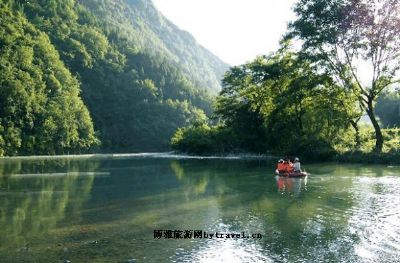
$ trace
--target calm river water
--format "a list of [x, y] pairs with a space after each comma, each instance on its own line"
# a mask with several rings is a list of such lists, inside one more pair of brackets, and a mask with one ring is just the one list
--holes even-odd
[[229, 262], [400, 262], [400, 167], [359, 165], [317, 164], [302, 163], [311, 174], [308, 178], [276, 178], [273, 174], [275, 161], [240, 159], [206, 159], [186, 158], [164, 155], [63, 159], [0, 159], [0, 262]]

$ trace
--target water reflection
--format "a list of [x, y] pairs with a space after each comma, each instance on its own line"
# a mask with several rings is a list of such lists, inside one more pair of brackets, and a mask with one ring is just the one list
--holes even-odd
[[[84, 203], [89, 197], [95, 175], [94, 172], [81, 174], [81, 171], [95, 171], [98, 165], [98, 162], [88, 161], [73, 162], [66, 160], [49, 161], [47, 160], [38, 161], [2, 160], [0, 165], [1, 169], [0, 178], [0, 246], [1, 250], [10, 248], [18, 248], [22, 247], [28, 249], [30, 245], [29, 240], [33, 237], [42, 236], [56, 228], [57, 224], [64, 219], [70, 219], [78, 220], [81, 208]], [[60, 173], [51, 174], [55, 171], [64, 171]], [[46, 171], [48, 174], [41, 174]]]
[[[275, 178], [275, 186], [264, 176], [264, 172], [256, 167], [256, 174], [242, 169], [235, 168], [236, 164], [229, 164], [234, 167], [226, 167], [227, 171], [223, 173], [217, 169], [208, 169], [207, 182], [211, 189], [216, 185], [224, 191], [216, 191], [218, 204], [216, 208], [219, 214], [219, 218], [230, 231], [259, 231], [266, 234], [261, 242], [249, 241], [236, 243], [231, 241], [217, 245], [213, 242], [191, 251], [203, 256], [199, 258], [210, 260], [216, 252], [225, 253], [218, 249], [226, 243], [227, 250], [239, 244], [244, 251], [253, 251], [255, 257], [247, 258], [245, 252], [234, 254], [239, 261], [246, 262], [254, 262], [261, 249], [263, 255], [269, 255], [263, 261], [271, 260], [281, 262], [308, 262], [312, 261], [331, 262], [362, 262], [371, 255], [360, 255], [361, 251], [371, 251], [363, 245], [363, 236], [371, 232], [361, 226], [362, 232], [355, 234], [353, 228], [353, 220], [360, 224], [361, 220], [354, 220], [354, 212], [369, 202], [365, 200], [361, 202], [353, 195], [356, 191], [363, 196], [371, 195], [363, 185], [356, 181], [366, 177], [373, 179], [395, 174], [399, 175], [399, 171], [388, 170], [381, 167], [371, 167], [327, 165], [319, 171], [315, 169], [315, 176], [308, 182], [309, 178], [289, 178], [279, 177]], [[399, 256], [399, 249], [400, 241], [393, 236], [399, 236], [400, 226], [392, 222], [400, 222], [398, 214], [393, 206], [382, 205], [392, 212], [391, 219], [381, 221], [388, 222], [385, 229], [391, 229], [392, 235], [387, 238], [390, 244], [378, 246], [376, 255], [384, 256], [388, 262], [395, 256]], [[184, 164], [178, 167], [180, 172], [179, 178], [196, 176], [196, 180], [187, 180], [185, 184], [196, 186], [196, 182], [201, 182], [200, 173], [193, 172], [191, 167]], [[361, 215], [371, 218], [371, 214], [377, 216], [378, 210], [374, 207], [369, 212], [362, 210]], [[374, 186], [380, 193], [388, 193], [387, 185], [378, 184]], [[396, 198], [391, 204], [400, 205], [399, 193]], [[368, 225], [373, 229], [377, 229], [380, 236], [382, 227]], [[378, 205], [385, 200], [377, 200]], [[392, 199], [384, 194], [384, 198]], [[173, 165], [178, 166], [179, 161]], [[197, 258], [188, 257], [193, 260]], [[372, 241], [368, 239], [367, 243]]]
[[[313, 174], [307, 178], [295, 178], [275, 177], [268, 171], [273, 171], [274, 164], [260, 161], [238, 160], [206, 160], [137, 158], [80, 160], [72, 161], [64, 160], [0, 161], [0, 262], [28, 261], [53, 262], [69, 260], [73, 262], [126, 262], [131, 259], [141, 262], [219, 262], [223, 261], [236, 262], [356, 262], [375, 261], [388, 262], [400, 256], [400, 221], [398, 208], [400, 204], [400, 169], [375, 166], [321, 164], [306, 166]], [[155, 229], [177, 230], [196, 229], [209, 232], [248, 233], [262, 233], [262, 239], [223, 239], [154, 240], [153, 233]]]
[[206, 190], [209, 183], [209, 173], [207, 170], [199, 172], [186, 173], [186, 175], [184, 169], [179, 163], [177, 160], [172, 160], [170, 165], [172, 170], [174, 173], [178, 181], [185, 185], [184, 190], [186, 196], [193, 194], [197, 195], [199, 194], [203, 194]]
[[360, 241], [355, 247], [355, 253], [363, 259], [371, 261], [379, 261], [380, 258], [396, 258], [400, 253], [400, 212], [399, 208], [400, 200], [400, 177], [374, 177], [370, 178], [362, 177], [355, 181], [355, 186], [360, 190], [354, 193], [354, 198], [358, 205], [352, 208], [352, 215], [349, 221], [349, 228], [352, 233], [360, 237]]
[[307, 190], [307, 181], [308, 177], [307, 176], [303, 178], [296, 178], [290, 177], [276, 176], [275, 178], [277, 182], [278, 192], [282, 194], [292, 194], [296, 197], [299, 197], [300, 193]]

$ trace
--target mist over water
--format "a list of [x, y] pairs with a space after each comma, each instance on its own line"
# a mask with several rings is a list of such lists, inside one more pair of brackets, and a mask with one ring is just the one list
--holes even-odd
[[[241, 158], [191, 158], [162, 154], [158, 155], [104, 156], [100, 158], [0, 159], [0, 262], [116, 262], [400, 262], [400, 167], [372, 166], [360, 165], [312, 164], [302, 163], [312, 175], [306, 178], [283, 178], [273, 176], [275, 163], [261, 159]], [[154, 238], [154, 230], [201, 230], [208, 238]], [[215, 237], [215, 233], [242, 236], [237, 238]], [[260, 234], [262, 238], [253, 238], [251, 234]]]

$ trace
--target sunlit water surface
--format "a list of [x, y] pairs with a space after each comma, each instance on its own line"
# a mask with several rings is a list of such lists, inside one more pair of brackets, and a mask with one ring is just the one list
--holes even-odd
[[[275, 165], [273, 161], [241, 159], [201, 159], [162, 155], [135, 155], [114, 157], [65, 159], [61, 158], [21, 159], [0, 159], [0, 262], [277, 262], [400, 262], [400, 167], [323, 164], [303, 164], [311, 174], [308, 178], [276, 178], [272, 173]], [[173, 235], [175, 230], [201, 230], [209, 234], [239, 234], [240, 238], [185, 238]], [[162, 230], [163, 236], [155, 238], [155, 230]], [[172, 238], [166, 238], [166, 230], [172, 230]]]

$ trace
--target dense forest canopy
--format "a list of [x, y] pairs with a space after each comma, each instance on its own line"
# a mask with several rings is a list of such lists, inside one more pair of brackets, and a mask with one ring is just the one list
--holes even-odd
[[59, 54], [51, 43], [47, 35], [36, 28], [20, 13], [11, 11], [8, 7], [0, 5], [0, 99], [1, 103], [0, 112], [0, 154], [34, 154], [56, 153], [62, 151], [77, 151], [86, 149], [98, 142], [94, 133], [92, 121], [86, 107], [79, 96], [80, 89], [78, 80], [69, 71], [60, 59]]
[[219, 80], [228, 66], [204, 48], [198, 45], [191, 35], [179, 29], [160, 14], [150, 1], [142, 0], [29, 0], [6, 0], [1, 2], [0, 39], [0, 59], [2, 68], [0, 78], [0, 153], [5, 155], [28, 154], [48, 154], [86, 151], [96, 149], [106, 151], [152, 151], [169, 149], [169, 139], [177, 127], [186, 125], [211, 113], [212, 95], [220, 89]]
[[334, 145], [341, 143], [343, 137], [350, 125], [349, 120], [359, 112], [353, 110], [355, 105], [353, 99], [335, 84], [333, 80], [326, 74], [319, 74], [315, 72], [310, 63], [291, 50], [287, 44], [281, 50], [269, 56], [260, 56], [253, 61], [243, 65], [234, 67], [225, 75], [223, 82], [223, 89], [217, 99], [215, 117], [220, 121], [218, 125], [209, 127], [208, 123], [197, 123], [191, 126], [179, 129], [172, 140], [172, 144], [176, 149], [195, 153], [228, 152], [235, 151], [264, 153], [268, 151], [284, 152], [290, 154], [309, 152], [316, 152], [328, 154], [334, 150]]

